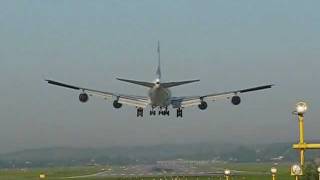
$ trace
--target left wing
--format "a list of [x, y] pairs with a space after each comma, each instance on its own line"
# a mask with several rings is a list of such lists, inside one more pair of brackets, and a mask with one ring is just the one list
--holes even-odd
[[131, 106], [140, 107], [145, 108], [150, 102], [149, 98], [144, 96], [139, 96], [120, 94], [114, 93], [85, 88], [79, 86], [71, 85], [55, 81], [51, 80], [45, 80], [50, 84], [55, 85], [63, 87], [82, 91], [82, 92], [90, 95], [91, 96], [93, 95], [101, 97], [107, 100], [110, 100], [115, 99], [118, 103], [125, 104]]
[[173, 97], [171, 100], [172, 105], [174, 108], [178, 108], [183, 107], [181, 108], [187, 107], [200, 105], [202, 102], [210, 100], [213, 101], [220, 98], [228, 98], [232, 97], [232, 102], [235, 106], [236, 105], [240, 104], [240, 98], [238, 95], [238, 94], [243, 93], [254, 91], [256, 91], [270, 88], [275, 85], [271, 84], [269, 85], [259, 86], [251, 88], [238, 90], [224, 92], [211, 94], [206, 95], [202, 96], [198, 96], [178, 97]]

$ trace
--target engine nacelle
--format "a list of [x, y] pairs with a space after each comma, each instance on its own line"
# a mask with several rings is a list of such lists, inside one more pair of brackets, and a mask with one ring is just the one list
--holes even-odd
[[231, 98], [231, 103], [234, 105], [239, 105], [241, 102], [241, 98], [238, 96], [236, 95]]
[[204, 110], [207, 109], [208, 106], [206, 102], [204, 101], [202, 101], [201, 104], [198, 105], [198, 106], [200, 110]]
[[113, 103], [113, 107], [117, 109], [121, 108], [122, 106], [121, 102], [120, 104], [116, 99]]
[[79, 98], [80, 102], [84, 103], [88, 101], [89, 99], [89, 98], [88, 94], [84, 93], [81, 93], [79, 96]]

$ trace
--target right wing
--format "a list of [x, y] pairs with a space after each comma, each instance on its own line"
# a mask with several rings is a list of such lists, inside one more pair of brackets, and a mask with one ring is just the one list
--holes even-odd
[[231, 91], [219, 93], [204, 95], [206, 96], [201, 96], [201, 98], [209, 100], [214, 100], [218, 98], [228, 97], [226, 98], [228, 98], [238, 93], [246, 93], [248, 92], [261, 90], [270, 88], [275, 85], [271, 84], [268, 84], [270, 85], [266, 85], [250, 88], [244, 89]]
[[259, 86], [251, 88], [244, 89], [231, 91], [224, 92], [211, 94], [201, 96], [197, 96], [177, 97], [173, 97], [171, 100], [171, 102], [174, 108], [196, 106], [201, 104], [201, 102], [209, 100], [214, 101], [217, 99], [222, 98], [229, 98], [241, 93], [245, 93], [255, 91], [271, 88], [271, 87], [275, 85], [271, 84], [269, 85]]
[[93, 95], [101, 97], [107, 100], [111, 100], [114, 99], [119, 102], [117, 103], [125, 104], [131, 106], [139, 107], [144, 108], [148, 105], [150, 104], [150, 100], [148, 97], [142, 96], [129, 95], [113, 93], [109, 92], [102, 91], [91, 89], [81, 87], [73, 85], [71, 85], [55, 81], [51, 80], [45, 80], [50, 84], [59, 86], [76, 90], [79, 90], [90, 95], [91, 96]]

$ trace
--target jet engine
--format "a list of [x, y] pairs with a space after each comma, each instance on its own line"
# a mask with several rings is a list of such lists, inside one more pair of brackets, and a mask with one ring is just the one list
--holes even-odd
[[231, 100], [232, 104], [235, 105], [239, 105], [241, 102], [241, 98], [238, 96], [236, 95], [232, 97]]
[[120, 104], [116, 99], [113, 103], [113, 107], [117, 109], [121, 108], [122, 106], [121, 102]]
[[204, 110], [207, 109], [208, 106], [206, 102], [204, 101], [202, 101], [201, 104], [198, 105], [198, 106], [200, 110]]
[[81, 93], [79, 96], [79, 98], [80, 102], [84, 103], [88, 101], [89, 97], [88, 94], [84, 93]]

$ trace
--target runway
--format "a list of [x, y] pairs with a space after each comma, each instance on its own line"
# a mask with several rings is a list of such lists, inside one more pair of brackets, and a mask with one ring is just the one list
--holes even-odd
[[[216, 168], [213, 170], [203, 170], [195, 168], [189, 167], [176, 167], [176, 169], [169, 169], [165, 170], [157, 169], [160, 167], [153, 165], [138, 165], [134, 166], [130, 166], [116, 170], [109, 169], [97, 173], [85, 175], [66, 177], [61, 178], [64, 179], [75, 179], [79, 178], [102, 177], [156, 177], [161, 177], [174, 179], [176, 177], [181, 177], [186, 176], [190, 177], [213, 176], [222, 176], [224, 171], [224, 169], [220, 168]], [[239, 175], [265, 175], [269, 173], [267, 172], [261, 172], [245, 171], [241, 171], [233, 169], [232, 168], [231, 173], [236, 176]], [[153, 171], [156, 169], [156, 170], [161, 170], [161, 172], [157, 171], [157, 172]]]

